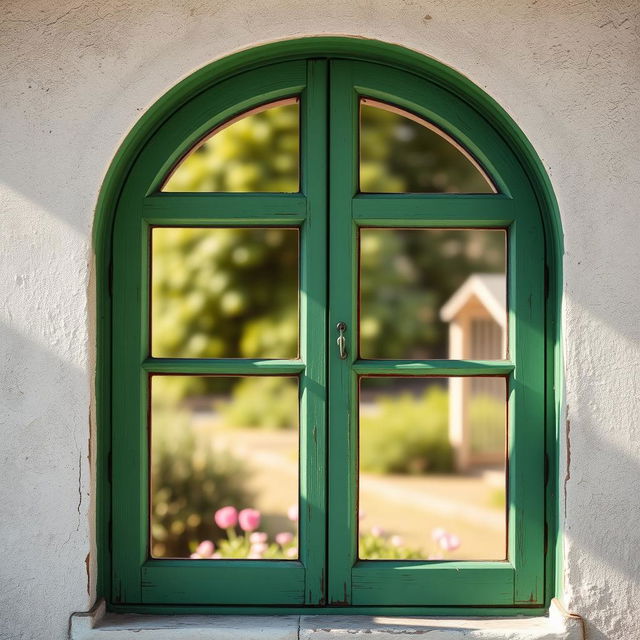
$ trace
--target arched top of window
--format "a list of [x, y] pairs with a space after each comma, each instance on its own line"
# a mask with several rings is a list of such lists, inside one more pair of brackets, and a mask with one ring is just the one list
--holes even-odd
[[298, 98], [294, 97], [265, 104], [239, 115], [212, 130], [192, 148], [188, 152], [171, 171], [162, 188], [163, 192], [272, 192], [291, 193], [299, 191], [299, 113]]
[[[219, 60], [174, 88], [136, 126], [110, 169], [99, 202], [96, 228], [100, 318], [98, 387], [101, 391], [101, 503], [101, 593], [117, 606], [250, 606], [304, 612], [325, 606], [410, 607], [419, 615], [433, 607], [479, 607], [478, 614], [516, 607], [543, 610], [554, 585], [545, 524], [553, 519], [553, 477], [545, 478], [545, 462], [554, 460], [553, 385], [558, 261], [561, 239], [543, 167], [521, 132], [482, 91], [438, 62], [396, 47], [362, 40], [314, 38], [269, 45]], [[506, 503], [490, 526], [493, 547], [472, 547], [465, 533], [462, 555], [439, 560], [430, 555], [420, 522], [416, 555], [399, 555], [394, 542], [385, 558], [362, 547], [359, 504], [367, 417], [377, 414], [370, 401], [391, 389], [407, 394], [408, 418], [394, 409], [388, 425], [402, 422], [410, 436], [434, 414], [417, 405], [428, 384], [440, 385], [439, 429], [453, 463], [463, 435], [472, 452], [487, 453], [489, 440], [470, 441], [466, 411], [448, 401], [467, 392], [484, 396], [477, 421], [492, 420]], [[233, 426], [216, 418], [244, 385], [252, 391], [238, 397], [264, 423], [264, 401], [279, 385], [273, 404], [291, 427], [281, 443], [296, 442], [287, 458], [289, 495], [278, 508], [273, 531], [242, 527], [260, 539], [277, 531], [294, 535], [278, 547], [222, 557], [224, 531], [211, 515], [231, 498], [191, 508], [191, 496], [201, 495], [199, 427], [249, 427], [246, 408]], [[184, 466], [196, 479], [197, 491], [183, 490], [190, 511], [155, 529], [166, 503], [156, 492], [164, 424], [191, 438], [179, 420], [157, 414], [171, 399], [166, 384], [176, 389], [188, 382], [195, 391], [175, 412], [193, 416], [194, 452]], [[498, 327], [487, 326], [487, 313], [467, 316], [465, 334], [484, 342], [481, 351], [463, 341], [462, 322], [438, 330], [454, 349], [425, 347], [444, 307], [466, 283], [488, 278], [500, 281]], [[176, 553], [161, 536], [166, 531], [190, 537]], [[263, 508], [252, 499], [232, 499], [240, 509]], [[469, 298], [468, 312], [482, 311], [479, 293]], [[422, 455], [414, 469], [424, 471], [433, 459]], [[227, 531], [227, 536], [244, 544], [251, 537]], [[170, 340], [157, 340], [164, 329]]]
[[360, 191], [371, 193], [497, 193], [496, 189], [486, 173], [468, 151], [441, 129], [419, 116], [393, 105], [368, 98], [361, 98], [360, 103]]

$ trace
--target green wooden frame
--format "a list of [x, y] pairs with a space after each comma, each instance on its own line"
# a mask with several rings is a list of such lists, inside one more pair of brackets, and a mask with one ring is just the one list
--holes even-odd
[[[474, 85], [440, 64], [398, 47], [348, 38], [312, 38], [264, 46], [226, 58], [194, 74], [157, 103], [129, 135], [111, 168], [100, 196], [96, 229], [99, 331], [97, 385], [99, 425], [99, 590], [116, 610], [238, 611], [233, 605], [247, 604], [246, 612], [292, 612], [320, 606], [326, 611], [411, 612], [537, 613], [547, 605], [554, 592], [555, 557], [548, 549], [556, 543], [556, 476], [548, 470], [556, 456], [556, 414], [560, 398], [553, 383], [559, 368], [557, 302], [561, 240], [555, 202], [545, 173], [527, 141], [506, 115]], [[301, 556], [298, 562], [153, 560], [146, 558], [146, 429], [147, 375], [160, 372], [300, 374], [301, 386]], [[354, 407], [358, 374], [400, 375], [501, 375], [509, 379], [510, 451], [509, 562], [484, 563], [361, 562], [356, 560], [356, 424]], [[419, 363], [341, 360], [317, 336], [332, 344], [338, 319], [356, 328], [356, 237], [359, 226], [506, 227], [509, 237], [509, 307], [511, 358], [509, 362], [436, 361]], [[149, 225], [278, 225], [301, 228], [301, 360], [175, 361], [147, 357], [147, 263]], [[171, 166], [202, 134], [231, 117], [260, 104], [292, 95], [301, 96], [301, 193], [295, 194], [157, 194], [157, 188]], [[391, 102], [431, 120], [467, 146], [499, 187], [499, 195], [470, 196], [358, 194], [356, 179], [357, 104], [359, 94]], [[354, 330], [347, 332], [349, 354], [357, 354]], [[333, 288], [327, 315], [327, 283], [341, 281], [343, 286]], [[247, 593], [247, 584], [269, 584], [268, 588]], [[328, 385], [331, 403], [328, 408], [323, 390]]]

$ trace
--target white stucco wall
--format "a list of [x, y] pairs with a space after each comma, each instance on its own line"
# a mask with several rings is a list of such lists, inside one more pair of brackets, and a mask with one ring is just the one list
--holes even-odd
[[120, 142], [147, 107], [176, 82], [213, 59], [257, 43], [289, 37], [320, 34], [359, 35], [401, 44], [433, 56], [473, 79], [509, 112], [536, 148], [548, 170], [559, 201], [566, 244], [564, 314], [567, 416], [561, 478], [565, 539], [564, 603], [587, 619], [589, 638], [640, 638], [640, 384], [640, 210], [640, 5], [637, 0], [531, 0], [516, 3], [503, 0], [236, 0], [232, 2], [191, 0], [5, 1], [0, 9], [0, 231], [0, 406], [0, 638], [65, 638], [70, 613], [90, 608], [93, 598], [92, 522], [90, 420], [94, 352], [91, 271], [91, 231], [97, 194], [106, 170]]

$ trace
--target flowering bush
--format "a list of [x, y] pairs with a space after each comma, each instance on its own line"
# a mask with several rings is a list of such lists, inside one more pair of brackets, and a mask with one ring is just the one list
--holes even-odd
[[[281, 532], [275, 535], [274, 540], [270, 543], [266, 532], [257, 531], [261, 522], [261, 513], [255, 509], [247, 508], [238, 512], [234, 506], [225, 506], [215, 512], [214, 517], [215, 524], [226, 532], [226, 537], [218, 541], [217, 546], [210, 540], [205, 540], [197, 545], [190, 557], [197, 559], [223, 558], [266, 559], [293, 559], [298, 557], [297, 542], [297, 537], [289, 532]], [[297, 521], [297, 507], [290, 507], [288, 513], [289, 519], [293, 522]], [[242, 533], [236, 532], [236, 525], [240, 528]]]
[[[190, 557], [196, 559], [240, 558], [247, 559], [294, 559], [298, 557], [298, 545], [297, 536], [287, 531], [279, 532], [271, 542], [266, 532], [258, 531], [261, 520], [261, 513], [255, 509], [244, 509], [239, 512], [232, 506], [226, 506], [214, 512], [214, 520], [217, 526], [226, 531], [226, 537], [218, 541], [216, 546], [212, 540], [204, 540], [195, 547]], [[441, 528], [434, 529], [431, 536], [437, 550], [426, 555], [422, 549], [406, 545], [399, 535], [388, 535], [381, 527], [375, 526], [367, 533], [361, 531], [359, 537], [359, 557], [363, 559], [379, 559], [418, 560], [443, 560], [447, 552], [453, 552], [461, 546], [460, 537]], [[298, 509], [296, 504], [288, 509], [288, 517], [293, 523], [298, 521]], [[235, 529], [239, 526], [241, 534]]]

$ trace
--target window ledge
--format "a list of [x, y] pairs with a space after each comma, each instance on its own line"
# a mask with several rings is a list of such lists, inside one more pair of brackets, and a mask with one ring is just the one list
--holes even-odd
[[329, 640], [360, 635], [379, 640], [399, 640], [399, 636], [422, 636], [434, 632], [433, 640], [584, 640], [582, 619], [576, 615], [567, 613], [555, 598], [550, 605], [549, 617], [451, 618], [403, 617], [399, 618], [354, 615], [250, 616], [212, 616], [196, 615], [174, 616], [106, 613], [104, 602], [98, 603], [90, 612], [73, 614], [70, 623], [70, 636], [71, 640], [185, 640], [280, 640]]

